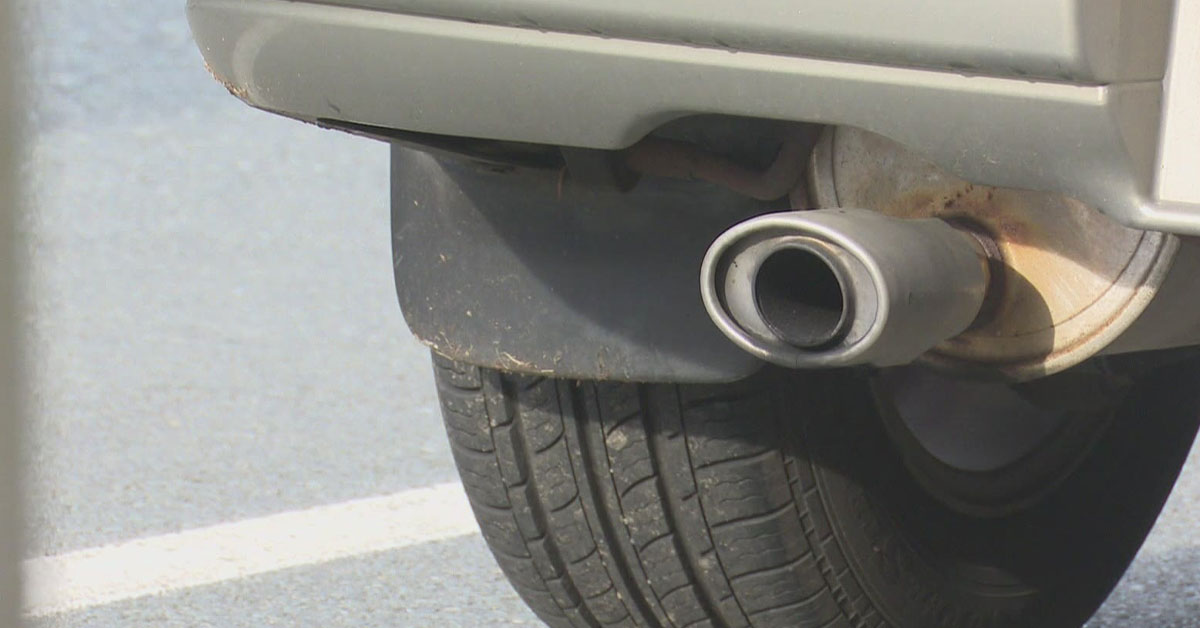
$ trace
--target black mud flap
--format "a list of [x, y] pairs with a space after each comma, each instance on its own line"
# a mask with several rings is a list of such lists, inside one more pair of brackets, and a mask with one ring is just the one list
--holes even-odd
[[574, 181], [561, 170], [505, 166], [464, 159], [439, 158], [397, 145], [392, 150], [392, 209], [394, 270], [400, 305], [412, 332], [437, 352], [456, 360], [499, 369], [584, 379], [675, 382], [713, 382], [737, 380], [757, 371], [763, 363], [734, 346], [716, 329], [703, 308], [699, 290], [699, 268], [708, 245], [728, 226], [771, 207], [705, 182], [647, 178], [625, 193], [613, 186]]

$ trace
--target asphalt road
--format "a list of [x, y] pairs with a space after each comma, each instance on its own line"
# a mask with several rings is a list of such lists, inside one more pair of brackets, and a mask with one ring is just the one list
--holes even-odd
[[[258, 113], [238, 103], [206, 75], [183, 20], [183, 1], [24, 0], [19, 3], [25, 26], [35, 102], [29, 114], [30, 141], [25, 170], [33, 209], [24, 221], [29, 279], [27, 330], [33, 357], [32, 422], [26, 462], [29, 502], [28, 557], [35, 558], [455, 481], [437, 410], [425, 350], [409, 338], [392, 293], [388, 231], [386, 146]], [[33, 619], [33, 627], [202, 626], [460, 626], [537, 625], [505, 583], [478, 537], [460, 537], [245, 577]], [[1097, 628], [1200, 628], [1200, 453], [1196, 453], [1166, 513], [1133, 569], [1091, 627]]]

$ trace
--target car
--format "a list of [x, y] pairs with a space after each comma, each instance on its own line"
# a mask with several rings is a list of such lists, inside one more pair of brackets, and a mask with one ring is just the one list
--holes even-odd
[[1067, 627], [1086, 623], [1127, 569], [1173, 486], [1200, 423], [1200, 176], [1200, 0], [1021, 0], [1003, 3], [951, 0], [692, 0], [189, 0], [187, 10], [195, 39], [213, 76], [254, 108], [391, 143], [393, 264], [399, 303], [411, 331], [429, 347], [454, 458], [484, 537], [513, 587], [546, 624], [556, 627]]

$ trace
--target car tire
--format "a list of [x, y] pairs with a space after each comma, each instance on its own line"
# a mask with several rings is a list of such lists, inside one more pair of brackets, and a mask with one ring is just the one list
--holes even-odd
[[552, 627], [737, 627], [1052, 628], [1081, 626], [1109, 594], [1144, 540], [1177, 477], [1196, 432], [1200, 393], [1195, 365], [1179, 365], [1138, 376], [1117, 398], [1090, 410], [1104, 429], [1053, 488], [1012, 512], [970, 513], [936, 498], [925, 481], [915, 480], [909, 457], [883, 422], [870, 376], [859, 373], [802, 373], [769, 369], [745, 381], [721, 385], [668, 385], [573, 381], [500, 372], [434, 357], [436, 379], [453, 454], [482, 532], [506, 577], [539, 618]]

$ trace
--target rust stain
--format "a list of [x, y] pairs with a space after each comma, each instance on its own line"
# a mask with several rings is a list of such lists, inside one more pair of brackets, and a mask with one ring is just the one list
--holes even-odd
[[1019, 244], [1035, 242], [1038, 234], [1033, 225], [1024, 218], [1025, 210], [1024, 204], [1017, 196], [995, 187], [964, 184], [953, 187], [907, 189], [903, 194], [887, 200], [881, 208], [882, 213], [903, 218], [926, 218], [931, 217], [970, 222], [982, 228], [996, 240], [1006, 243]]
[[969, 224], [996, 241], [1001, 257], [994, 266], [1003, 274], [991, 320], [944, 344], [941, 350], [950, 355], [977, 354], [1001, 339], [1030, 334], [1053, 325], [1054, 321], [1048, 318], [1038, 286], [1047, 283], [1049, 274], [1062, 272], [1058, 266], [1040, 264], [1042, 257], [1022, 254], [1024, 250], [1046, 248], [1050, 237], [1038, 228], [1026, 194], [1016, 191], [962, 182], [939, 186], [919, 187], [881, 196], [880, 212], [903, 218], [936, 218]]
[[1064, 195], [970, 184], [926, 162], [891, 141], [863, 132], [838, 132], [843, 145], [836, 184], [837, 199], [845, 205], [871, 209], [900, 218], [940, 218], [989, 237], [996, 243], [1000, 259], [991, 265], [993, 276], [1002, 279], [1002, 285], [993, 285], [995, 302], [985, 318], [961, 335], [943, 343], [926, 357], [933, 363], [962, 365], [999, 365], [1014, 372], [1030, 373], [1053, 361], [1064, 359], [1105, 331], [1133, 305], [1134, 289], [1125, 277], [1135, 277], [1133, 267], [1157, 262], [1153, 256], [1137, 257], [1144, 248], [1142, 233], [1114, 223], [1091, 207]]

